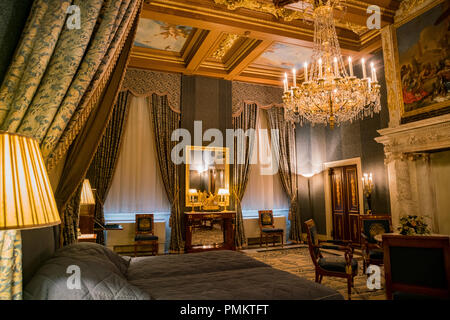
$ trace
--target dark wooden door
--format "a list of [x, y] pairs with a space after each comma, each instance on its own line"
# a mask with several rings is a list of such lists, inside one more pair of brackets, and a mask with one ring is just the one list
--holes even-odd
[[350, 240], [356, 244], [360, 244], [359, 207], [358, 178], [356, 165], [348, 166], [330, 168], [329, 172], [331, 181], [332, 209], [333, 233], [334, 240]]

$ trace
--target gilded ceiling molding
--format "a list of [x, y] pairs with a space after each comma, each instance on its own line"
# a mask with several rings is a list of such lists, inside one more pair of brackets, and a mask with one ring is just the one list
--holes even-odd
[[226, 5], [228, 10], [235, 10], [239, 8], [243, 8], [252, 10], [271, 14], [277, 18], [280, 18], [286, 21], [290, 21], [298, 19], [304, 19], [306, 15], [302, 12], [298, 11], [284, 8], [278, 8], [272, 3], [262, 2], [258, 0], [214, 0], [215, 4]]
[[142, 97], [143, 96], [151, 96], [153, 93], [161, 96], [167, 95], [169, 107], [175, 112], [180, 113], [181, 111], [180, 104], [181, 82], [181, 74], [175, 73], [158, 72], [149, 70], [133, 68], [128, 68], [125, 74], [121, 89], [121, 91], [129, 90], [133, 95]]
[[405, 19], [411, 18], [415, 16], [417, 12], [421, 12], [422, 9], [431, 4], [437, 2], [436, 0], [403, 0], [400, 4], [398, 9], [395, 14], [394, 19], [395, 23], [397, 23]]
[[[242, 8], [270, 14], [279, 19], [282, 19], [287, 22], [295, 20], [303, 20], [309, 22], [313, 22], [312, 7], [305, 7], [304, 11], [294, 10], [286, 8], [278, 8], [272, 3], [262, 2], [259, 0], [213, 0], [217, 4], [226, 5], [228, 10], [232, 10], [233, 11], [237, 9]], [[356, 34], [360, 35], [368, 31], [367, 27], [364, 25], [359, 25], [345, 20], [335, 19], [336, 26], [350, 30]], [[310, 3], [307, 0], [303, 2]]]
[[218, 47], [212, 55], [212, 57], [218, 60], [222, 60], [225, 55], [228, 51], [235, 43], [239, 38], [241, 36], [234, 34], [226, 34], [225, 38], [221, 41]]
[[233, 81], [232, 84], [232, 113], [233, 117], [239, 116], [242, 111], [245, 104], [256, 104], [260, 108], [282, 107], [283, 103], [282, 99], [283, 89], [280, 87], [261, 85], [247, 83], [243, 82]]

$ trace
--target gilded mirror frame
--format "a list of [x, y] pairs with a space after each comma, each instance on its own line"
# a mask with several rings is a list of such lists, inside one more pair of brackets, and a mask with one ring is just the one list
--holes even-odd
[[191, 197], [189, 192], [190, 188], [190, 161], [191, 151], [203, 151], [207, 150], [212, 151], [222, 151], [225, 155], [225, 164], [224, 188], [229, 190], [230, 194], [226, 197], [223, 203], [225, 207], [229, 206], [231, 193], [230, 186], [230, 159], [229, 148], [223, 147], [211, 147], [197, 146], [187, 145], [185, 151], [185, 166], [186, 164], [185, 173], [185, 201], [186, 207], [201, 207], [201, 203], [197, 201], [191, 201]]

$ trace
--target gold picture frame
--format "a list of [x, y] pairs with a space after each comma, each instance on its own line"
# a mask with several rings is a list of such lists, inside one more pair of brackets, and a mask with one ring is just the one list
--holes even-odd
[[405, 106], [403, 94], [403, 88], [401, 76], [401, 70], [398, 46], [397, 29], [402, 26], [439, 5], [443, 5], [446, 0], [405, 0], [396, 16], [394, 24], [384, 27], [381, 31], [382, 42], [384, 59], [385, 75], [387, 89], [388, 105], [390, 112], [390, 116], [391, 126], [427, 118], [438, 115], [440, 110], [444, 113], [447, 113], [447, 107], [450, 107], [450, 99], [441, 102], [437, 102], [414, 110], [405, 110]]

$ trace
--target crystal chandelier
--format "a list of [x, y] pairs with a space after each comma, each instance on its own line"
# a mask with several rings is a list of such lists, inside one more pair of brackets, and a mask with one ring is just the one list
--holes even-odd
[[380, 112], [380, 87], [377, 81], [375, 69], [372, 62], [370, 66], [371, 76], [367, 78], [365, 60], [361, 60], [363, 76], [362, 80], [354, 76], [351, 57], [348, 58], [349, 75], [346, 69], [341, 52], [336, 33], [333, 15], [333, 9], [338, 6], [341, 0], [316, 0], [313, 13], [314, 23], [314, 41], [313, 54], [311, 58], [312, 63], [309, 70], [306, 61], [304, 65], [304, 75], [305, 81], [298, 87], [296, 80], [296, 70], [293, 68], [293, 86], [289, 88], [287, 74], [285, 74], [283, 100], [288, 119], [293, 119], [297, 122], [309, 121], [313, 124], [329, 124], [332, 129], [337, 124], [365, 117]]

